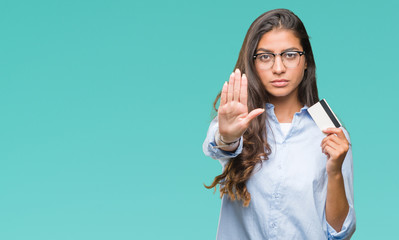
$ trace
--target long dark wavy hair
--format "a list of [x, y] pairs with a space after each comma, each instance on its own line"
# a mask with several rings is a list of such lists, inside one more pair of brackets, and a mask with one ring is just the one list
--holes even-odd
[[[303, 78], [298, 88], [298, 98], [301, 103], [310, 106], [319, 101], [318, 92], [316, 82], [316, 68], [311, 46], [307, 32], [301, 20], [292, 12], [286, 9], [276, 9], [267, 12], [259, 16], [251, 25], [246, 35], [242, 46], [234, 69], [240, 69], [242, 73], [245, 73], [248, 79], [248, 111], [258, 108], [265, 108], [265, 103], [269, 102], [269, 95], [261, 81], [255, 68], [253, 56], [260, 40], [263, 35], [268, 32], [275, 29], [281, 29], [292, 30], [296, 37], [298, 37], [305, 53], [307, 64]], [[268, 159], [271, 149], [267, 141], [266, 124], [267, 115], [266, 111], [252, 121], [243, 136], [243, 149], [241, 154], [234, 158], [230, 159], [224, 168], [223, 173], [215, 177], [211, 185], [205, 187], [209, 189], [214, 188], [220, 183], [220, 198], [226, 193], [232, 201], [239, 200], [243, 201], [243, 206], [248, 206], [251, 200], [251, 196], [246, 187], [246, 183], [252, 174], [256, 164]], [[220, 91], [215, 100], [213, 106], [217, 113], [216, 105], [221, 95]]]

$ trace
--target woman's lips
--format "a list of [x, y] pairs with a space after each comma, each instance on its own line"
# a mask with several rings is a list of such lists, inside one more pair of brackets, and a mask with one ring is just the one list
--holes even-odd
[[284, 87], [288, 85], [288, 80], [282, 79], [278, 79], [280, 80], [274, 80], [271, 82], [272, 86], [279, 87]]

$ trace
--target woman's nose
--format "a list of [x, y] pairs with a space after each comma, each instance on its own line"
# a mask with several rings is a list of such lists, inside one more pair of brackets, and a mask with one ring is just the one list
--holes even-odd
[[275, 55], [274, 63], [272, 67], [273, 73], [277, 74], [281, 74], [281, 73], [285, 72], [286, 68], [283, 62], [282, 63], [282, 59], [281, 56], [277, 55], [276, 57]]

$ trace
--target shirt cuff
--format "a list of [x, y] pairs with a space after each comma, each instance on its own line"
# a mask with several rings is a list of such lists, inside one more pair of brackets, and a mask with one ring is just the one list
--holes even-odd
[[342, 227], [340, 232], [336, 232], [336, 231], [326, 220], [327, 225], [328, 237], [329, 240], [349, 240], [355, 231], [356, 227], [356, 221], [355, 214], [353, 208], [354, 207], [349, 206], [349, 211], [345, 220]]
[[241, 136], [239, 140], [239, 144], [237, 148], [234, 152], [226, 151], [223, 150], [219, 148], [215, 148], [217, 145], [214, 139], [210, 144], [209, 142], [208, 149], [215, 157], [219, 159], [222, 158], [233, 158], [237, 156], [242, 152], [243, 144], [243, 137]]

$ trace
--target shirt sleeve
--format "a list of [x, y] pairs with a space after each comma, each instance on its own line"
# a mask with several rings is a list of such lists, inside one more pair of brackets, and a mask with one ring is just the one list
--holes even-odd
[[346, 129], [342, 128], [349, 143], [349, 149], [343, 163], [342, 170], [344, 181], [345, 191], [349, 206], [349, 210], [340, 232], [336, 232], [334, 228], [327, 222], [324, 216], [324, 220], [327, 226], [328, 240], [349, 240], [354, 233], [356, 229], [356, 219], [354, 207], [354, 202], [353, 179], [353, 165], [352, 150], [352, 146], [349, 135]]
[[215, 134], [218, 129], [218, 122], [217, 117], [215, 117], [210, 124], [205, 141], [203, 143], [203, 151], [205, 155], [211, 157], [211, 158], [219, 160], [223, 167], [231, 157], [232, 158], [233, 158], [237, 156], [242, 152], [243, 144], [243, 137], [241, 136], [239, 143], [239, 145], [235, 152], [230, 152], [222, 150], [219, 148], [215, 148], [216, 144], [215, 139]]

